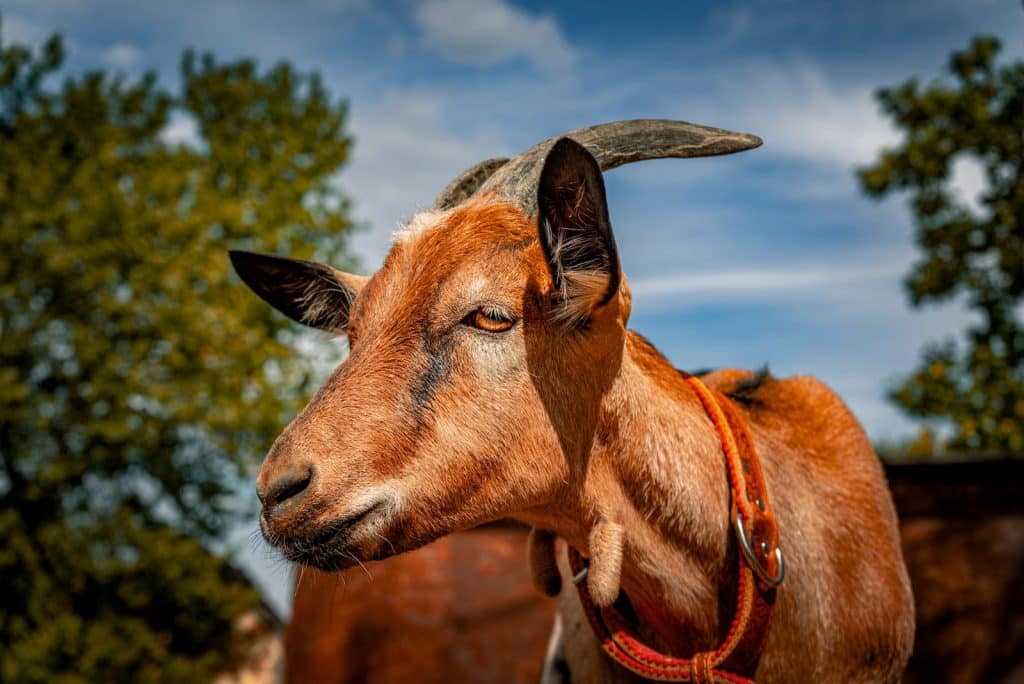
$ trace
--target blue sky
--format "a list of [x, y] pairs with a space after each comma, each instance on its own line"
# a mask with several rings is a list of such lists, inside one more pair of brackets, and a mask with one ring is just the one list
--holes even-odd
[[[1004, 59], [1024, 57], [1024, 7], [1019, 0], [923, 0], [840, 2], [793, 1], [612, 3], [576, 2], [553, 4], [507, 0], [412, 0], [389, 3], [354, 0], [224, 0], [161, 2], [102, 0], [0, 0], [4, 40], [37, 43], [53, 30], [63, 31], [69, 45], [69, 70], [102, 66], [134, 75], [153, 67], [170, 87], [177, 85], [180, 54], [185, 46], [212, 51], [221, 59], [251, 55], [265, 65], [287, 58], [302, 70], [318, 70], [333, 93], [350, 100], [354, 155], [337, 180], [354, 199], [355, 215], [369, 228], [353, 240], [368, 273], [380, 264], [395, 228], [464, 168], [484, 158], [513, 154], [546, 137], [598, 122], [637, 117], [676, 118], [758, 134], [766, 144], [755, 151], [724, 158], [648, 162], [613, 171], [606, 177], [612, 218], [635, 303], [632, 324], [682, 368], [769, 365], [775, 375], [814, 374], [841, 392], [875, 439], [912, 435], [915, 426], [884, 400], [886, 381], [913, 367], [924, 343], [960, 332], [969, 318], [959, 303], [924, 311], [911, 310], [899, 283], [915, 255], [909, 214], [901, 198], [879, 203], [862, 198], [852, 171], [899, 137], [878, 112], [871, 93], [913, 75], [938, 77], [951, 50], [964, 47], [978, 32], [999, 35], [1004, 42]], [[968, 160], [956, 167], [955, 182], [969, 202], [982, 180]], [[189, 121], [177, 119], [166, 134], [185, 141], [196, 135]], [[282, 582], [276, 581], [275, 600], [283, 603]]]

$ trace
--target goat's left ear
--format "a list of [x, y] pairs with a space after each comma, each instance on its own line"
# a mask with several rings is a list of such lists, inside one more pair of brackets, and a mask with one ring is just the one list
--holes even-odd
[[341, 272], [325, 264], [244, 251], [232, 250], [229, 254], [233, 266], [240, 277], [259, 297], [290, 318], [305, 325], [339, 334], [347, 333], [351, 304], [368, 278]]
[[560, 138], [546, 156], [538, 187], [538, 214], [540, 241], [548, 262], [557, 291], [556, 317], [570, 325], [579, 325], [587, 321], [596, 308], [604, 305], [617, 293], [621, 280], [621, 271], [609, 217], [602, 174], [597, 161], [582, 145], [568, 138]]

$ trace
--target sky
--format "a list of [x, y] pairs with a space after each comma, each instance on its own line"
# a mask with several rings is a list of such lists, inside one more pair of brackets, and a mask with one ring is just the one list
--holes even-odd
[[[290, 0], [125, 1], [117, 0], [0, 0], [3, 41], [38, 44], [54, 30], [65, 34], [69, 72], [101, 67], [134, 76], [153, 68], [168, 87], [177, 88], [180, 56], [186, 46], [213, 52], [220, 60], [253, 56], [265, 67], [286, 59], [302, 71], [319, 71], [332, 94], [349, 102], [354, 152], [336, 181], [353, 200], [354, 216], [365, 228], [351, 242], [368, 274], [380, 266], [394, 231], [463, 169], [485, 158], [513, 155], [546, 138], [595, 123], [630, 118], [672, 118], [757, 134], [765, 146], [737, 155], [717, 158], [649, 161], [606, 174], [609, 206], [620, 254], [635, 297], [631, 327], [645, 335], [680, 368], [769, 367], [775, 376], [814, 374], [840, 393], [876, 441], [914, 435], [916, 425], [885, 400], [886, 387], [914, 366], [924, 344], [958, 334], [971, 319], [961, 302], [914, 311], [900, 285], [915, 257], [912, 220], [903, 197], [874, 201], [862, 196], [854, 172], [900, 138], [876, 106], [874, 91], [916, 75], [928, 80], [941, 76], [950, 52], [982, 32], [1003, 40], [1003, 59], [1024, 58], [1024, 6], [1020, 0], [843, 1], [767, 0], [703, 2], [549, 3], [502, 0]], [[243, 560], [264, 584], [274, 605], [287, 613], [287, 568], [250, 547]], [[965, 202], [972, 203], [983, 183], [977, 166], [966, 160], [955, 166], [954, 182]], [[193, 141], [197, 134], [189, 119], [176, 118], [164, 133], [170, 139]]]

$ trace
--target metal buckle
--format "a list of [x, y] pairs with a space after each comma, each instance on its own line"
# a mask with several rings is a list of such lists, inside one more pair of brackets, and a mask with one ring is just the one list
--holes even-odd
[[735, 530], [742, 550], [749, 564], [759, 578], [772, 588], [778, 587], [782, 582], [785, 576], [785, 568], [783, 556], [780, 547], [776, 546], [775, 551], [778, 564], [778, 574], [774, 577], [768, 574], [755, 555], [751, 546], [744, 527], [741, 513], [737, 513], [734, 523]]

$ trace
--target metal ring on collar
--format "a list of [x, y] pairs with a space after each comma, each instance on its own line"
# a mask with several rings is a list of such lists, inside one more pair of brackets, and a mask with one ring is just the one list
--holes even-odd
[[769, 575], [755, 555], [744, 527], [741, 513], [737, 513], [734, 523], [737, 536], [742, 550], [749, 564], [759, 578], [773, 588], [778, 587], [782, 582], [785, 576], [785, 566], [782, 552], [780, 547], [776, 546], [775, 550], [778, 566], [778, 573], [774, 576]]

